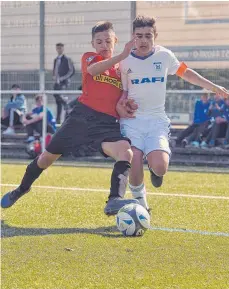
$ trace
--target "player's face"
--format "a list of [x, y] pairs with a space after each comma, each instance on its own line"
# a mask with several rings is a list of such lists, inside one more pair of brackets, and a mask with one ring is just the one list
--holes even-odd
[[106, 30], [108, 31], [99, 32], [95, 34], [93, 39], [92, 42], [92, 46], [95, 48], [96, 52], [102, 56], [106, 59], [111, 58], [113, 55], [114, 48], [115, 44], [117, 41], [117, 39], [114, 32], [111, 30]]
[[139, 27], [141, 28], [136, 28], [133, 34], [133, 36], [135, 36], [137, 37], [136, 42], [136, 53], [142, 56], [145, 56], [149, 54], [152, 50], [155, 44], [155, 39], [157, 35], [156, 33], [155, 35], [153, 28], [149, 27]]

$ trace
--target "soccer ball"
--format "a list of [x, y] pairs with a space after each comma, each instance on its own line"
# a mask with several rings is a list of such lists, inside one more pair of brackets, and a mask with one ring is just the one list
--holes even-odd
[[125, 236], [142, 236], [145, 232], [146, 230], [150, 228], [150, 216], [146, 209], [142, 206], [138, 204], [128, 204], [126, 205], [120, 209], [116, 217], [116, 224], [119, 231]]

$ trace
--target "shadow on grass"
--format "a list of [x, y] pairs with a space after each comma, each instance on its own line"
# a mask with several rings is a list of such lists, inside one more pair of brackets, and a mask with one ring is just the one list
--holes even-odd
[[3, 238], [7, 238], [19, 236], [42, 236], [46, 235], [65, 234], [89, 234], [100, 235], [104, 237], [113, 238], [118, 238], [123, 237], [123, 235], [119, 233], [116, 226], [103, 227], [93, 228], [27, 228], [8, 226], [2, 219], [1, 224], [1, 237]]

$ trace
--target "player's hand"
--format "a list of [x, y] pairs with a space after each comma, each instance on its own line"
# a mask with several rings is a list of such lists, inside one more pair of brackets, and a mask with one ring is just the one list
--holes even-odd
[[216, 95], [221, 97], [223, 98], [227, 98], [229, 95], [229, 91], [227, 91], [224, 87], [220, 86], [216, 86], [218, 85], [214, 86], [212, 90]]
[[121, 118], [135, 118], [135, 116], [134, 114], [138, 107], [136, 103], [133, 100], [129, 99], [125, 99], [123, 100], [119, 100], [116, 106], [116, 110]]
[[135, 46], [135, 44], [137, 37], [133, 37], [131, 41], [127, 42], [123, 51], [121, 54], [123, 59], [124, 59], [129, 56], [130, 53]]
[[126, 105], [128, 108], [129, 109], [135, 112], [138, 108], [138, 106], [136, 102], [135, 103], [134, 99], [130, 98], [126, 100]]

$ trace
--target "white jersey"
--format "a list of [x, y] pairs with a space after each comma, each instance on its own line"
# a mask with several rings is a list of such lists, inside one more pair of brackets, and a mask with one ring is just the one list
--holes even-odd
[[180, 65], [180, 63], [171, 51], [161, 46], [157, 45], [151, 55], [144, 57], [138, 57], [132, 53], [120, 63], [120, 68], [122, 80], [123, 90], [128, 91], [128, 97], [133, 98], [138, 105], [138, 109], [136, 113], [136, 117], [141, 116], [156, 116], [161, 115], [165, 116], [165, 103], [166, 91], [167, 75], [172, 75], [176, 73]]

